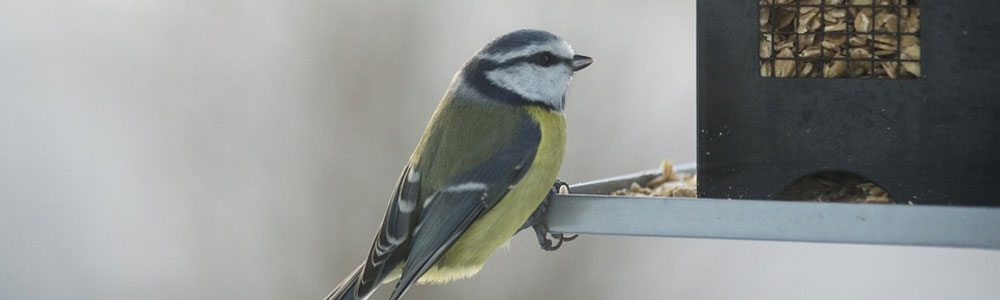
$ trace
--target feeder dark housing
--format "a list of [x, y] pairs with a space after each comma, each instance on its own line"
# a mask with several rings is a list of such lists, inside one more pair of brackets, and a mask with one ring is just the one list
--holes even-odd
[[[717, 1], [699, 0], [697, 4], [698, 197], [713, 198], [777, 199], [793, 182], [814, 175], [847, 174], [861, 180], [870, 180], [885, 189], [897, 203], [1000, 206], [1000, 16], [1000, 2], [980, 0], [958, 1], [909, 1], [909, 6], [890, 8], [898, 11], [913, 8], [920, 9], [920, 32], [879, 32], [873, 29], [859, 29], [853, 21], [845, 30], [820, 25], [815, 38], [840, 34], [848, 36], [868, 35], [871, 43], [882, 34], [900, 41], [907, 33], [920, 39], [919, 61], [901, 54], [902, 46], [888, 59], [874, 51], [848, 50], [842, 55], [826, 53], [813, 60], [803, 54], [808, 40], [796, 39], [791, 52], [778, 53], [775, 43], [765, 52], [764, 37], [775, 39], [781, 28], [761, 28], [761, 10], [784, 9], [767, 0]], [[815, 1], [824, 13], [850, 8], [851, 0], [837, 1]], [[846, 66], [872, 68], [865, 72], [836, 72], [836, 60], [846, 60]], [[906, 62], [919, 63], [918, 75], [903, 72]], [[802, 35], [797, 18], [787, 35]], [[794, 1], [798, 12], [807, 1]], [[791, 74], [779, 67], [794, 64]], [[820, 68], [820, 73], [804, 71], [813, 67]]]

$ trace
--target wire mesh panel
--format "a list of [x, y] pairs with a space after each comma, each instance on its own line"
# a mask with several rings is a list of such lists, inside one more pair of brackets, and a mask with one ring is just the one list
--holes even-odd
[[761, 77], [850, 78], [886, 78], [893, 79], [921, 77], [920, 60], [920, 12], [919, 1], [913, 0], [758, 0], [760, 73]]

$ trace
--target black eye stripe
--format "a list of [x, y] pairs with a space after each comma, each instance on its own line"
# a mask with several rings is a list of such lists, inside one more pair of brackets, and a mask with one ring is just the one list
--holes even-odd
[[[573, 60], [569, 58], [561, 58], [547, 51], [544, 52], [537, 53], [527, 56], [523, 56], [511, 59], [499, 64], [495, 64], [495, 68], [501, 68], [515, 65], [523, 63], [526, 63], [538, 65], [545, 67], [560, 64], [571, 66]], [[544, 64], [539, 62], [540, 55], [547, 55], [551, 56], [550, 61]]]
[[546, 51], [545, 52], [541, 52], [533, 55], [533, 60], [532, 62], [538, 65], [543, 66], [550, 66], [554, 64], [558, 63], [558, 58], [550, 52]]

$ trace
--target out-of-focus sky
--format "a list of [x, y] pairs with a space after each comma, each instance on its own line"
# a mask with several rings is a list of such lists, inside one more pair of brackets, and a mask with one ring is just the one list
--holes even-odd
[[[524, 27], [550, 30], [566, 38], [578, 52], [596, 58], [596, 64], [578, 74], [568, 95], [568, 148], [560, 178], [573, 182], [655, 168], [664, 157], [680, 163], [695, 159], [695, 1], [420, 1], [412, 2], [338, 1], [85, 1], [0, 1], [0, 298], [157, 299], [315, 299], [324, 295], [364, 257], [397, 175], [454, 72], [474, 52], [495, 36]], [[979, 299], [993, 299], [1000, 294], [1000, 253], [975, 250], [623, 237], [584, 236], [554, 253], [540, 251], [530, 233], [514, 237], [510, 247], [493, 255], [478, 277], [446, 285], [414, 287], [406, 299]], [[391, 288], [382, 288], [373, 299], [387, 298]]]

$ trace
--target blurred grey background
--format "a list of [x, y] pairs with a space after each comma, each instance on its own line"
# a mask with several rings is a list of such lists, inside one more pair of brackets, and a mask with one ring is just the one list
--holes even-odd
[[[396, 177], [454, 72], [471, 54], [495, 36], [521, 28], [544, 28], [566, 37], [579, 53], [596, 57], [597, 63], [577, 76], [569, 93], [569, 143], [561, 178], [573, 182], [653, 168], [665, 157], [679, 163], [695, 158], [695, 1], [421, 1], [417, 2], [84, 0], [80, 1], [0, 1], [0, 299], [76, 298], [88, 299], [318, 299], [363, 259]], [[1000, 296], [1000, 253], [974, 250], [624, 237], [585, 236], [554, 253], [540, 251], [530, 233], [516, 236], [508, 250], [497, 251], [477, 277], [442, 286], [417, 286], [406, 299], [994, 299]], [[373, 299], [386, 298], [390, 289], [383, 287]]]

